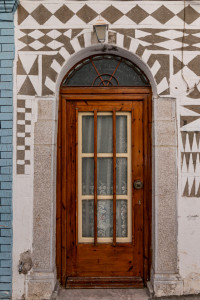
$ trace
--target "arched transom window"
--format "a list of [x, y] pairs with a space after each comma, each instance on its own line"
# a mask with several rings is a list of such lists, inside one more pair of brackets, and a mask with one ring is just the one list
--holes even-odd
[[85, 59], [73, 67], [67, 75], [63, 82], [62, 86], [92, 86], [96, 87], [125, 86], [150, 86], [149, 80], [145, 75], [135, 64], [128, 60], [122, 57], [114, 55], [106, 55], [97, 55], [89, 57]]

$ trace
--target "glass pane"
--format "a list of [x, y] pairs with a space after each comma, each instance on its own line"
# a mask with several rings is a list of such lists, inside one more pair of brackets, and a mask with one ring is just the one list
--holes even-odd
[[83, 200], [82, 203], [82, 237], [94, 237], [94, 200]]
[[119, 237], [126, 237], [128, 236], [127, 215], [127, 200], [117, 200], [116, 203], [116, 236]]
[[136, 65], [129, 61], [125, 59], [118, 56], [110, 55], [97, 55], [89, 59], [87, 58], [83, 61], [70, 72], [68, 76], [64, 81], [63, 86], [149, 86], [149, 82], [147, 78], [143, 73]]
[[98, 200], [97, 209], [97, 236], [100, 237], [112, 237], [113, 235], [113, 205], [112, 200]]
[[118, 62], [115, 58], [114, 56], [110, 55], [108, 56], [100, 57], [96, 60], [97, 59], [94, 59], [94, 63], [98, 71], [101, 76], [94, 76], [96, 77], [93, 84], [95, 86], [118, 86], [118, 83], [114, 76], [112, 76], [113, 73], [117, 66]]
[[[112, 200], [98, 200], [97, 205], [97, 236], [100, 237], [112, 237], [113, 235], [113, 207]], [[82, 203], [82, 237], [94, 237], [94, 200], [83, 200]]]
[[100, 153], [112, 153], [113, 151], [113, 120], [112, 116], [98, 116], [97, 119], [97, 152]]
[[94, 159], [92, 158], [82, 158], [82, 194], [85, 195], [94, 195]]
[[113, 191], [113, 159], [111, 158], [98, 158], [97, 161], [97, 191], [98, 195], [112, 195]]
[[82, 119], [82, 152], [85, 153], [94, 153], [94, 117], [92, 116], [83, 116]]
[[143, 74], [140, 69], [135, 66], [131, 63], [129, 61], [123, 60], [119, 66], [115, 74], [115, 77], [118, 81], [120, 86], [144, 86], [149, 84], [148, 81], [149, 80], [145, 77], [143, 77]]
[[79, 67], [73, 70], [71, 74], [68, 76], [63, 84], [65, 87], [65, 85], [70, 86], [92, 86], [93, 84], [94, 79], [97, 77], [97, 74], [93, 66], [89, 60], [88, 59]]
[[127, 195], [127, 158], [116, 158], [116, 191], [117, 195]]
[[127, 153], [127, 117], [125, 116], [116, 116], [116, 152], [119, 153]]

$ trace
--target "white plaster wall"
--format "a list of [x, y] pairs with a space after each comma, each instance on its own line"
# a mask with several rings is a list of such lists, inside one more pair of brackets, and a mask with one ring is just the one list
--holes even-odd
[[[191, 190], [194, 176], [198, 180], [200, 173], [200, 165], [198, 162], [194, 171], [194, 166], [191, 161], [187, 172], [185, 166], [181, 166], [181, 160], [180, 153], [183, 149], [183, 145], [180, 133], [178, 137], [179, 141], [179, 161], [178, 159], [179, 167], [179, 180], [178, 185], [179, 189], [178, 206], [178, 259], [179, 274], [183, 280], [183, 294], [196, 294], [200, 293], [200, 251], [199, 253], [200, 245], [200, 197], [190, 197], [190, 198], [181, 196], [185, 185], [186, 177], [189, 178], [189, 190]], [[188, 115], [182, 108], [183, 105], [200, 105], [200, 99], [188, 99], [183, 93], [178, 95], [177, 102], [178, 113], [177, 117], [179, 120], [181, 115]], [[199, 131], [200, 127], [197, 122], [185, 126], [186, 130], [191, 131]], [[192, 149], [195, 153], [200, 151], [200, 145], [195, 145], [195, 138], [193, 141]], [[186, 144], [186, 151], [191, 151], [187, 139]], [[181, 132], [180, 123], [178, 121], [178, 131]], [[192, 113], [193, 116], [199, 116], [195, 113]], [[197, 190], [198, 186], [197, 184], [194, 190]]]

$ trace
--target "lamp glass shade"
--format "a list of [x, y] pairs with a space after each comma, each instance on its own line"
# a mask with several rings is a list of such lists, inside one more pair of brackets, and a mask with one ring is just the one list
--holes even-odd
[[104, 42], [106, 38], [106, 31], [108, 27], [108, 25], [107, 24], [104, 24], [100, 25], [94, 25], [95, 33], [96, 31], [97, 38], [99, 42]]

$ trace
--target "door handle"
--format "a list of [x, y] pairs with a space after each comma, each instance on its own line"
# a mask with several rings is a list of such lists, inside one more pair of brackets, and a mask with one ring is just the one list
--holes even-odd
[[138, 190], [143, 188], [143, 182], [140, 180], [135, 180], [133, 185], [135, 190], [136, 188]]

